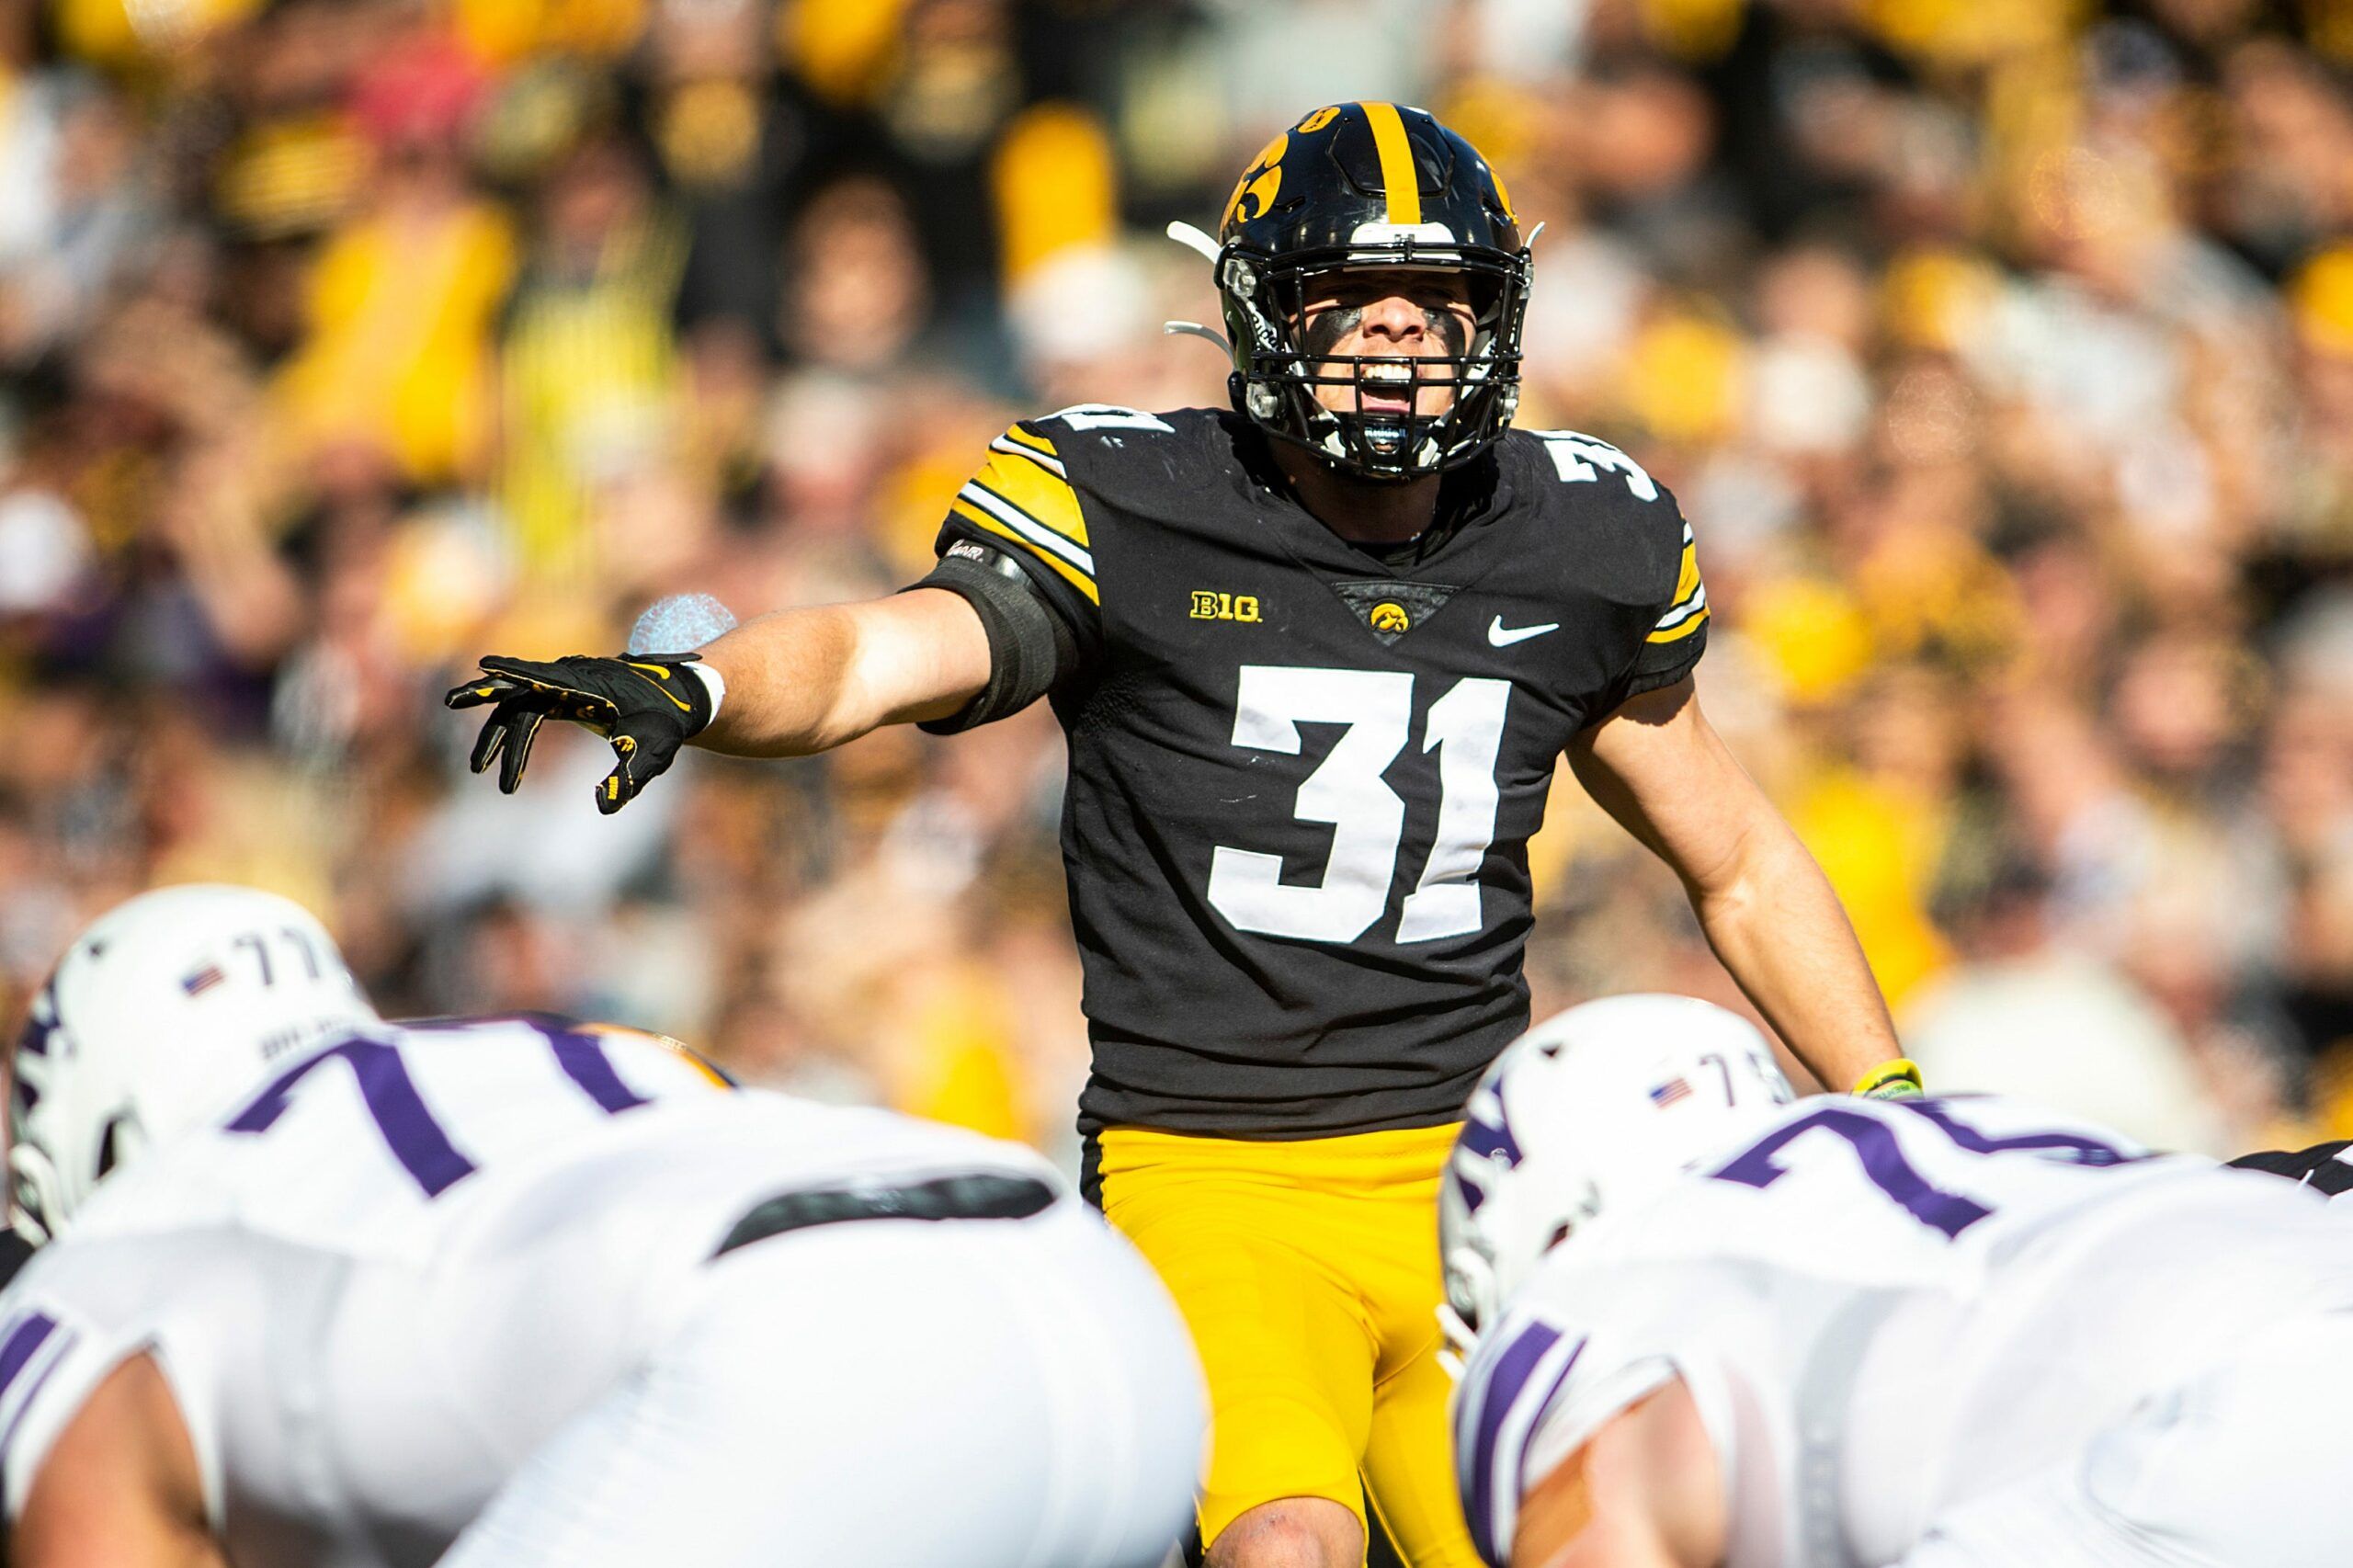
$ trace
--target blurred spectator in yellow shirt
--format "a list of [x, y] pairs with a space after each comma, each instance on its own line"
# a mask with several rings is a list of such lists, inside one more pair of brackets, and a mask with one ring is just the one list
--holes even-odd
[[515, 242], [508, 216], [469, 184], [463, 141], [484, 85], [478, 66], [452, 42], [426, 34], [368, 69], [356, 85], [350, 112], [374, 146], [376, 159], [367, 205], [325, 241], [309, 280], [309, 332], [277, 384], [286, 438], [298, 460], [335, 455], [385, 469], [410, 483], [444, 483], [479, 473], [492, 434], [487, 334], [513, 274]]

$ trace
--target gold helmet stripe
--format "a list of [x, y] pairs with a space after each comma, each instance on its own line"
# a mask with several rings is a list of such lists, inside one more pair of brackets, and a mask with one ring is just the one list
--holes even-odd
[[1361, 106], [1374, 137], [1387, 202], [1389, 224], [1406, 227], [1418, 226], [1422, 221], [1417, 173], [1402, 118], [1394, 105], [1385, 102], [1363, 102]]

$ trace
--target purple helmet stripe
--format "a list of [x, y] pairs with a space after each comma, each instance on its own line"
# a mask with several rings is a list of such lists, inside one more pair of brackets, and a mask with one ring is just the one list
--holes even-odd
[[1482, 1105], [1472, 1108], [1458, 1138], [1458, 1147], [1466, 1152], [1486, 1158], [1499, 1158], [1507, 1165], [1516, 1166], [1525, 1158], [1498, 1102], [1494, 1106], [1492, 1121], [1481, 1113], [1489, 1108]]

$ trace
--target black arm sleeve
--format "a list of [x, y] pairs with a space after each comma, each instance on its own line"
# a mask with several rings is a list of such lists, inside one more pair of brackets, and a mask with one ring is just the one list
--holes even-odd
[[966, 706], [947, 718], [922, 722], [918, 727], [934, 733], [953, 733], [1010, 715], [1025, 708], [1074, 673], [1084, 660], [1077, 632], [1047, 599], [1020, 563], [1007, 552], [974, 541], [960, 540], [915, 587], [935, 587], [955, 592], [971, 603], [983, 626], [992, 660], [988, 685]]

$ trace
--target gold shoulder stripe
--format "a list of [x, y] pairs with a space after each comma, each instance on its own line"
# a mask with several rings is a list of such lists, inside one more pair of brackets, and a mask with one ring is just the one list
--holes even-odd
[[1020, 425], [1014, 425], [1006, 433], [1006, 438], [1050, 457], [1058, 457], [1058, 452], [1051, 441], [1032, 432]]
[[1365, 102], [1361, 104], [1374, 138], [1387, 201], [1389, 224], [1405, 227], [1418, 226], [1422, 220], [1418, 176], [1408, 138], [1396, 106], [1384, 102]]
[[1706, 608], [1703, 604], [1694, 613], [1675, 626], [1654, 631], [1646, 639], [1647, 643], [1657, 644], [1670, 643], [1686, 638], [1704, 625], [1710, 617]]
[[1687, 540], [1682, 553], [1677, 581], [1675, 591], [1675, 603], [1679, 607], [1701, 587], [1701, 579], [1697, 559], [1695, 544], [1689, 540], [1687, 533]]
[[1062, 460], [1001, 436], [991, 442], [991, 450], [1014, 455], [1037, 465], [1059, 479], [1065, 479], [1067, 471]]
[[994, 449], [972, 482], [1020, 510], [1032, 520], [1082, 547], [1089, 545], [1088, 533], [1077, 495], [1065, 479], [1029, 454], [1017, 457]]
[[976, 503], [961, 495], [950, 506], [951, 512], [987, 532], [1017, 545], [1041, 561], [1072, 584], [1090, 603], [1099, 603], [1098, 591], [1090, 575], [1041, 544], [1030, 539]]

